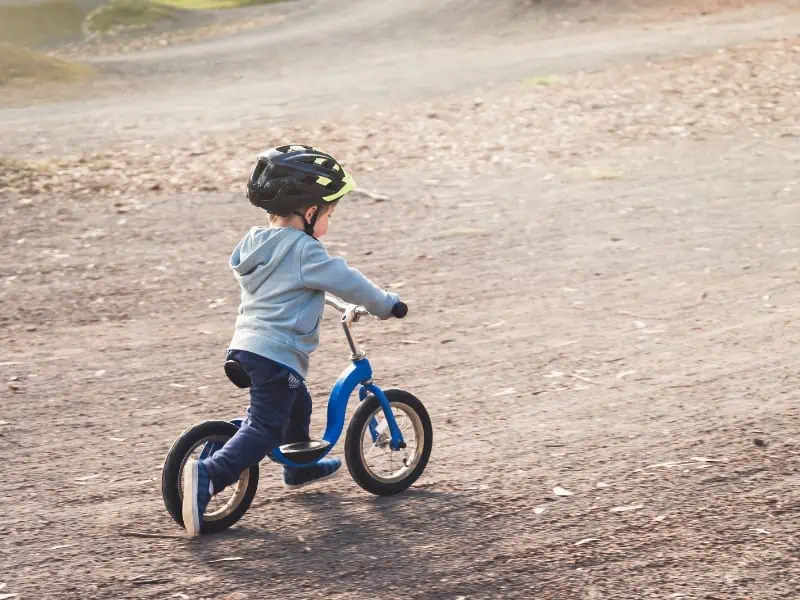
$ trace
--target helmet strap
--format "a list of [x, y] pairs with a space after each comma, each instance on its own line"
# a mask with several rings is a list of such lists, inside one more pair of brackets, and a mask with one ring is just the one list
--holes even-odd
[[304, 225], [304, 231], [308, 236], [314, 237], [313, 233], [316, 222], [318, 218], [319, 212], [319, 206], [313, 214], [310, 221], [306, 220], [305, 214], [298, 211], [293, 214], [299, 216], [303, 219]]

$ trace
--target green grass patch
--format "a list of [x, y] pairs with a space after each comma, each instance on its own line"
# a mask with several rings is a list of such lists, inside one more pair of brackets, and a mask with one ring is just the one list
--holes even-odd
[[145, 0], [112, 0], [107, 4], [99, 7], [92, 11], [85, 19], [84, 28], [91, 33], [107, 33], [113, 30], [122, 29], [147, 29], [165, 21], [176, 21], [176, 15], [174, 10], [168, 7]]
[[0, 85], [5, 85], [16, 81], [41, 82], [75, 81], [89, 77], [94, 73], [93, 69], [80, 63], [64, 60], [44, 54], [38, 53], [25, 48], [8, 44], [0, 44]]
[[67, 0], [51, 0], [46, 2], [20, 5], [0, 5], [0, 40], [7, 43], [30, 47], [57, 43], [81, 37], [81, 25], [85, 16], [85, 11], [73, 3]]
[[0, 5], [0, 42], [32, 48], [57, 45], [82, 38], [85, 31], [104, 33], [117, 29], [132, 28], [146, 29], [158, 24], [176, 20], [176, 9], [220, 9], [244, 7], [286, 1], [278, 0], [112, 0], [90, 12], [73, 0], [46, 0], [42, 2], [6, 5]]
[[160, 4], [183, 9], [196, 10], [237, 8], [281, 2], [287, 0], [155, 0]]
[[528, 78], [523, 80], [523, 84], [527, 85], [540, 86], [549, 86], [556, 85], [561, 83], [562, 79], [555, 75], [545, 75]]

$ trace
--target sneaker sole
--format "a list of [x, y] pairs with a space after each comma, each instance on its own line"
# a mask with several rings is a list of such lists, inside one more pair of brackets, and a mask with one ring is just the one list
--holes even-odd
[[198, 463], [194, 460], [190, 468], [184, 468], [183, 475], [183, 487], [184, 493], [182, 509], [182, 514], [185, 528], [191, 537], [199, 536], [201, 527], [197, 499]]
[[334, 477], [341, 472], [341, 466], [335, 471], [322, 477], [311, 480], [300, 484], [292, 485], [283, 482], [283, 487], [288, 490], [295, 490], [314, 484], [321, 482]]

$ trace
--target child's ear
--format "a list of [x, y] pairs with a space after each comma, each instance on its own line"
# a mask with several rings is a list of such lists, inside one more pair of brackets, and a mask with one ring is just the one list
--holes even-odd
[[305, 214], [305, 218], [307, 222], [311, 222], [312, 219], [315, 213], [318, 211], [319, 207], [315, 205], [313, 205], [307, 209]]

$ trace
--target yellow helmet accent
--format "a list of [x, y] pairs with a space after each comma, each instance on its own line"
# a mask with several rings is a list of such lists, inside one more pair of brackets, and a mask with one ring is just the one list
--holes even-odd
[[342, 181], [344, 185], [335, 193], [328, 196], [325, 196], [321, 199], [327, 202], [333, 202], [341, 198], [346, 194], [354, 189], [356, 185], [355, 179], [342, 169], [343, 175]]

